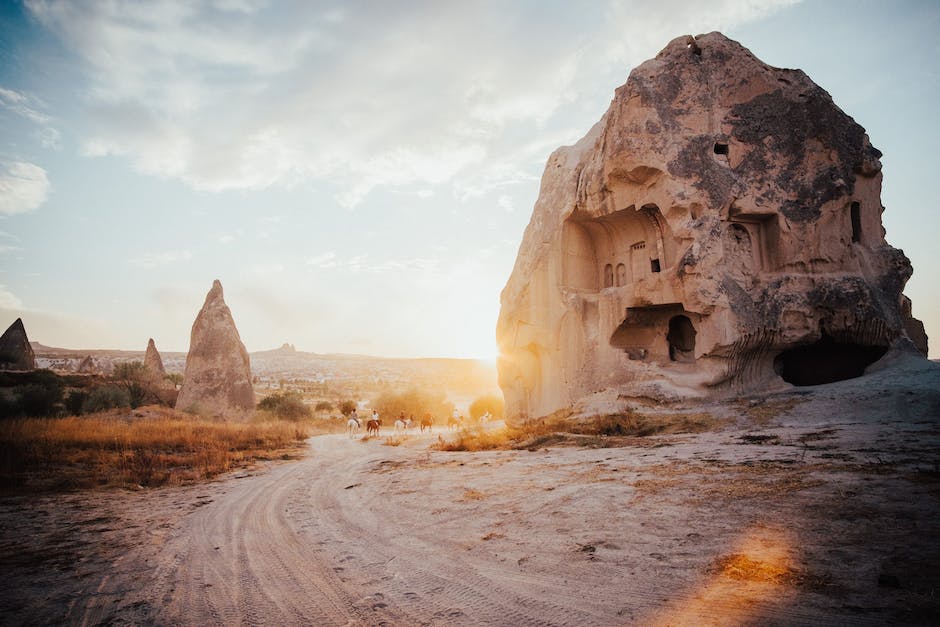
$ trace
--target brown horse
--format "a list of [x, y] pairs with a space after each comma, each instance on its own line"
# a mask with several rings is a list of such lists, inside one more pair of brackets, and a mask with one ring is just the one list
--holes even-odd
[[463, 421], [460, 419], [452, 417], [448, 417], [447, 425], [449, 429], [457, 430], [463, 426]]
[[430, 431], [432, 430], [433, 422], [431, 415], [427, 415], [420, 421], [420, 430], [422, 434], [426, 427]]
[[370, 419], [367, 423], [367, 435], [371, 435], [374, 432], [377, 436], [379, 433], [379, 429], [381, 425], [381, 419], [375, 420]]

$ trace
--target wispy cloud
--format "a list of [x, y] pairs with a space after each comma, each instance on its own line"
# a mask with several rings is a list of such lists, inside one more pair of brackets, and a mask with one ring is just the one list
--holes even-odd
[[46, 171], [41, 167], [31, 163], [18, 161], [6, 164], [0, 164], [0, 206], [0, 215], [11, 215], [29, 212], [39, 208], [47, 199], [51, 186]]
[[0, 87], [0, 106], [30, 121], [39, 127], [38, 134], [40, 142], [44, 147], [53, 148], [60, 148], [60, 132], [52, 126], [53, 118], [40, 110], [45, 107], [44, 103], [35, 98], [15, 90]]
[[151, 269], [188, 260], [192, 258], [191, 252], [184, 250], [172, 250], [155, 253], [149, 253], [128, 260], [129, 263], [147, 269]]
[[306, 265], [313, 266], [319, 268], [330, 268], [338, 265], [336, 252], [329, 251], [319, 255], [317, 255], [306, 260]]
[[22, 301], [17, 296], [7, 289], [5, 285], [0, 285], [0, 309], [18, 309], [22, 307]]
[[[285, 5], [247, 0], [127, 4], [26, 0], [28, 9], [83, 59], [89, 124], [82, 143], [87, 156], [124, 156], [144, 173], [181, 180], [196, 189], [211, 191], [289, 186], [307, 178], [327, 180], [338, 188], [337, 202], [354, 208], [378, 188], [451, 184], [459, 198], [471, 198], [539, 175], [547, 148], [521, 146], [534, 130], [551, 137], [572, 127], [561, 112], [587, 109], [585, 119], [596, 118], [616, 81], [625, 80], [627, 70], [682, 32], [732, 26], [761, 16], [792, 0], [698, 2], [694, 0], [612, 2], [590, 11], [576, 3], [549, 3], [535, 20], [522, 3], [500, 5], [497, 11], [485, 3], [431, 3], [423, 2], [348, 4], [339, 9], [315, 2]], [[594, 87], [598, 75], [615, 77], [603, 94]]]

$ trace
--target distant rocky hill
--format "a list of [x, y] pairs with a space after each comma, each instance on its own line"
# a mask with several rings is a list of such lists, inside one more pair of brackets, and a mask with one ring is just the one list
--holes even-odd
[[[485, 393], [498, 393], [495, 364], [481, 360], [450, 358], [393, 358], [351, 354], [327, 354], [299, 351], [291, 344], [285, 344], [278, 348], [250, 353], [252, 375], [262, 381], [299, 380], [358, 382], [380, 380], [394, 387], [411, 386], [448, 389], [455, 394], [468, 396]], [[91, 355], [102, 371], [110, 370], [116, 362], [144, 361], [145, 351], [97, 349], [71, 349], [47, 346], [35, 341], [30, 343], [35, 354], [37, 367], [67, 372], [77, 372], [80, 364], [87, 357]], [[164, 366], [167, 373], [182, 373], [185, 365], [186, 352], [160, 351]]]

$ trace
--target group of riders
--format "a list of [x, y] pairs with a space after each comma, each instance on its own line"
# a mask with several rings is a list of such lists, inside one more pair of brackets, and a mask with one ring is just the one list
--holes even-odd
[[[360, 418], [357, 408], [352, 410], [347, 423], [347, 430], [351, 436], [362, 428], [362, 421], [365, 420], [367, 435], [378, 434], [382, 421], [377, 410], [373, 409], [368, 419]], [[415, 426], [414, 416], [406, 417], [403, 410], [394, 424], [396, 432], [408, 430]], [[454, 409], [453, 414], [447, 418], [447, 426], [451, 429], [459, 429], [464, 427], [466, 422], [464, 416], [460, 414], [458, 410]], [[434, 420], [431, 412], [426, 412], [419, 425], [422, 433], [426, 429], [431, 430], [434, 424]], [[491, 419], [490, 411], [486, 411], [479, 419], [481, 426]]]

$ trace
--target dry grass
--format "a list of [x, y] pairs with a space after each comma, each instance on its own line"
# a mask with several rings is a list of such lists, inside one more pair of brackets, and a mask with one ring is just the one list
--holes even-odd
[[810, 465], [797, 467], [777, 462], [762, 462], [758, 463], [724, 464], [706, 466], [695, 464], [666, 464], [652, 467], [647, 470], [648, 477], [635, 481], [634, 486], [638, 498], [655, 495], [661, 496], [664, 491], [685, 489], [695, 493], [695, 498], [710, 502], [723, 502], [727, 500], [757, 498], [774, 498], [781, 495], [822, 485], [823, 481], [813, 476], [814, 471], [820, 470], [824, 466]]
[[483, 500], [488, 497], [486, 494], [480, 491], [473, 489], [468, 488], [464, 490], [464, 491], [459, 501], [469, 502], [470, 501], [478, 501]]
[[440, 438], [434, 448], [444, 451], [479, 451], [497, 449], [527, 449], [532, 450], [551, 445], [567, 445], [593, 447], [604, 447], [636, 445], [635, 439], [650, 436], [683, 433], [695, 433], [717, 429], [724, 425], [725, 421], [704, 413], [687, 414], [647, 415], [632, 412], [599, 416], [584, 420], [572, 420], [570, 412], [560, 412], [536, 421], [531, 421], [520, 427], [508, 427], [502, 430], [464, 429], [451, 439]]
[[152, 486], [187, 483], [211, 477], [256, 460], [287, 457], [308, 434], [304, 424], [280, 421], [262, 422], [231, 422], [201, 419], [165, 408], [147, 408], [132, 413], [115, 411], [80, 417], [12, 420], [0, 423], [0, 488], [16, 491], [54, 491], [101, 486]]
[[741, 400], [736, 403], [740, 409], [749, 419], [755, 426], [767, 426], [781, 416], [787, 413], [806, 400], [806, 398], [792, 397], [788, 398], [767, 401], [749, 400]]

